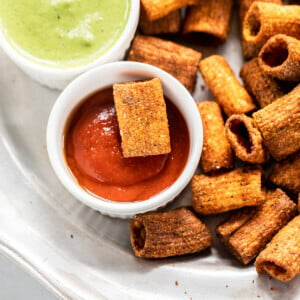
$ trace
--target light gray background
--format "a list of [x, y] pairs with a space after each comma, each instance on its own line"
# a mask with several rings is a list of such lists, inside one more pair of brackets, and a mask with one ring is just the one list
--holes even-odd
[[56, 298], [47, 290], [42, 286], [33, 278], [28, 274], [21, 269], [14, 263], [10, 260], [0, 254], [0, 300], [22, 300], [26, 299], [35, 300], [56, 300]]

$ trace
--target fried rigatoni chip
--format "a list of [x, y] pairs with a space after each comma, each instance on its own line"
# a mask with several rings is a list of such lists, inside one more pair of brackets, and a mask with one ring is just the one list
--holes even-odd
[[275, 278], [282, 281], [286, 282], [291, 280], [300, 273], [300, 216], [297, 216], [292, 220], [284, 227], [278, 232], [264, 250], [260, 253], [255, 262], [256, 269], [259, 274], [266, 273]]
[[281, 80], [292, 81], [300, 81], [300, 40], [283, 34], [279, 34], [270, 38], [265, 44], [261, 50], [258, 57], [260, 66], [265, 73]]
[[276, 185], [287, 190], [291, 192], [298, 193], [300, 193], [300, 153], [298, 153], [298, 154], [292, 157], [290, 157], [286, 160], [276, 164], [275, 165], [270, 174], [269, 180]]
[[197, 106], [201, 115], [203, 126], [203, 147], [202, 154], [200, 160], [200, 164], [201, 168], [204, 173], [208, 173], [216, 171], [232, 169], [233, 167], [233, 160], [234, 156], [229, 143], [225, 134], [225, 130], [224, 123], [220, 107], [216, 102], [207, 101], [197, 103]]
[[192, 198], [194, 210], [198, 213], [205, 215], [211, 214], [215, 214], [241, 208], [247, 206], [256, 206], [261, 204], [265, 199], [265, 192], [262, 188], [262, 170], [258, 167], [244, 167], [225, 173], [211, 176], [203, 175], [194, 175], [192, 181]]
[[161, 18], [154, 21], [149, 21], [146, 15], [142, 10], [139, 23], [139, 27], [143, 34], [152, 35], [164, 34], [171, 33], [177, 33], [180, 31], [181, 21], [181, 14], [180, 10], [176, 10]]
[[232, 70], [226, 60], [222, 56], [218, 55], [213, 55], [200, 61], [199, 68], [205, 82], [214, 95], [218, 103], [220, 104], [227, 116], [234, 114], [242, 113], [246, 113], [251, 111], [255, 109], [256, 107], [247, 91], [242, 86], [236, 78]]
[[[239, 0], [238, 0], [239, 6], [239, 12], [240, 24], [242, 25], [244, 18], [252, 3], [258, 0]], [[271, 3], [282, 4], [282, 0], [259, 0], [261, 2], [267, 2]]]
[[141, 4], [142, 8], [147, 16], [148, 20], [153, 21], [163, 17], [167, 15], [173, 11], [177, 10], [188, 5], [192, 5], [197, 4], [198, 0], [146, 0], [141, 0]]
[[232, 0], [217, 0], [213, 1], [199, 0], [197, 5], [189, 7], [188, 11], [184, 25], [183, 32], [186, 33], [195, 32], [208, 34], [213, 36], [217, 38], [220, 42], [224, 42], [227, 38], [228, 33], [231, 14]]
[[171, 74], [177, 79], [191, 92], [193, 92], [196, 81], [197, 70], [198, 64], [201, 58], [201, 53], [194, 50], [169, 41], [163, 40], [155, 37], [138, 35], [134, 40], [131, 49], [129, 53], [128, 60], [132, 61], [136, 61], [149, 64], [160, 68]]
[[[283, 192], [279, 189], [267, 192], [266, 199], [261, 205], [257, 207], [255, 214], [229, 237], [223, 238], [226, 247], [238, 260], [244, 264], [248, 264], [261, 251], [277, 232], [291, 220], [297, 214], [297, 208], [294, 202]], [[221, 230], [217, 228], [217, 233]], [[228, 222], [232, 222], [230, 218]]]
[[271, 155], [277, 160], [281, 160], [294, 153], [300, 150], [300, 85], [299, 85], [289, 93], [273, 102], [269, 105], [253, 113], [253, 117], [256, 123], [256, 124], [262, 135], [264, 144], [268, 149]]
[[140, 82], [133, 82], [114, 84], [113, 87], [114, 100], [121, 137], [122, 140], [121, 145], [124, 158], [125, 157], [145, 156], [163, 154], [171, 152], [169, 129], [165, 102], [161, 82], [157, 77], [151, 80]]
[[188, 207], [181, 207], [168, 212], [158, 212], [142, 214], [134, 216], [130, 222], [130, 237], [131, 243], [135, 256], [146, 258], [160, 258], [180, 255], [198, 252], [212, 246], [212, 242], [213, 242], [211, 233], [205, 224], [204, 225]]
[[244, 54], [246, 54], [246, 58], [251, 58], [257, 56], [260, 50], [269, 38], [277, 34], [284, 34], [300, 39], [300, 5], [282, 5], [271, 3], [267, 3], [255, 1], [250, 7], [243, 21], [243, 39], [247, 48], [244, 48]]
[[[240, 26], [242, 27], [243, 22], [244, 18], [252, 3], [256, 1], [257, 0], [238, 0], [239, 4], [239, 12]], [[247, 59], [252, 58], [253, 54], [252, 53], [256, 51], [256, 48], [255, 43], [253, 46], [252, 44], [247, 42], [243, 39], [242, 42], [242, 48], [243, 54], [246, 60]], [[267, 2], [271, 3], [282, 4], [282, 0], [258, 0], [261, 2]]]
[[282, 97], [285, 93], [282, 87], [276, 79], [271, 76], [266, 74], [261, 68], [258, 63], [258, 58], [256, 57], [251, 60], [243, 65], [240, 71], [240, 77], [242, 78], [244, 85], [246, 89], [254, 98], [260, 107], [262, 108], [268, 105], [278, 98]]
[[269, 158], [269, 152], [264, 148], [262, 137], [259, 131], [256, 127], [253, 118], [249, 117], [244, 114], [236, 114], [230, 116], [227, 120], [225, 125], [226, 135], [230, 144], [236, 155], [242, 161], [254, 164], [261, 164], [267, 162]]
[[228, 217], [220, 224], [216, 227], [216, 233], [223, 243], [226, 243], [235, 231], [236, 231], [240, 228], [256, 213], [257, 209], [257, 207], [246, 207], [238, 210], [234, 212]]

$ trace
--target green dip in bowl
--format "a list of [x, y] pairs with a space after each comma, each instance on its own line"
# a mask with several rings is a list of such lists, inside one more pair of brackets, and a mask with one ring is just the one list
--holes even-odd
[[123, 59], [135, 33], [139, 18], [140, 6], [140, 0], [0, 0], [0, 46], [16, 65], [32, 78], [42, 84], [52, 88], [62, 89], [71, 81], [82, 73], [103, 64]]
[[83, 64], [94, 60], [110, 49], [116, 42], [122, 33], [128, 21], [131, 1], [127, 0], [14, 0], [0, 0], [0, 17], [2, 30], [7, 40], [14, 48], [25, 56], [33, 60], [38, 60], [39, 63], [62, 67], [79, 66]]

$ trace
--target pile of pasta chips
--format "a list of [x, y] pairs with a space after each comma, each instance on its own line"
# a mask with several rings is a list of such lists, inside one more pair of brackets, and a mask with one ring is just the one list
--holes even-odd
[[[258, 2], [251, 0], [239, 0], [240, 40], [245, 61], [240, 70], [241, 82], [231, 68], [229, 61], [217, 54], [205, 57], [199, 51], [156, 36], [162, 34], [183, 34], [183, 38], [192, 33], [194, 39], [201, 35], [212, 36], [221, 44], [227, 41], [232, 8], [232, 0], [204, 1], [182, 0], [176, 1], [141, 0], [142, 10], [139, 28], [141, 33], [136, 36], [129, 52], [128, 60], [143, 62], [162, 68], [180, 81], [190, 93], [194, 92], [198, 72], [214, 97], [196, 104], [202, 119], [204, 135], [203, 150], [199, 165], [201, 171], [194, 175], [189, 187], [192, 192], [191, 207], [180, 208], [167, 212], [157, 212], [138, 215], [131, 220], [131, 242], [135, 256], [147, 258], [159, 258], [199, 252], [212, 246], [211, 229], [215, 231], [227, 250], [242, 264], [254, 263], [258, 273], [267, 273], [280, 281], [289, 281], [300, 273], [300, 224], [299, 220], [300, 192], [300, 5], [286, 5], [280, 0], [267, 0]], [[227, 217], [215, 228], [210, 229], [202, 222], [202, 216], [221, 214], [227, 212]]]

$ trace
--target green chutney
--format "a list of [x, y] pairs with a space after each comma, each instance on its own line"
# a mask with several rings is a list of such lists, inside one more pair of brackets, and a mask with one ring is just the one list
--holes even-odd
[[116, 42], [124, 30], [128, 21], [130, 10], [130, 0], [0, 0], [0, 22], [1, 30], [8, 41], [14, 48], [25, 56], [30, 59], [47, 65], [64, 68], [79, 66], [91, 62], [108, 51]]

